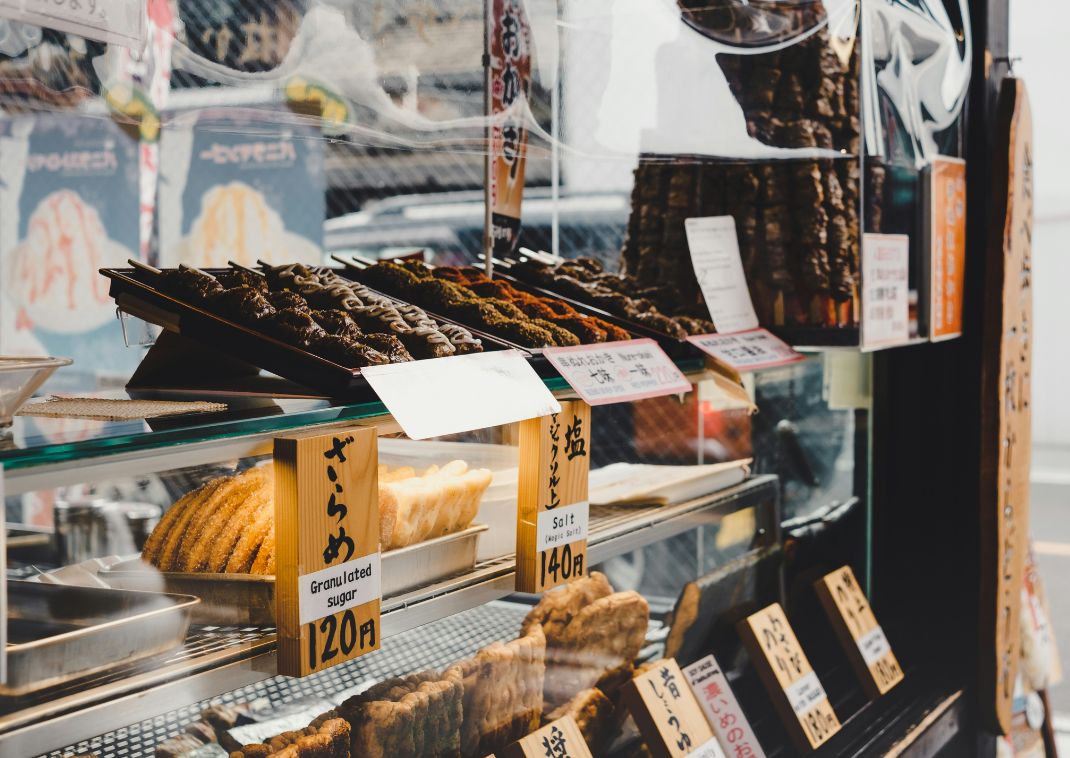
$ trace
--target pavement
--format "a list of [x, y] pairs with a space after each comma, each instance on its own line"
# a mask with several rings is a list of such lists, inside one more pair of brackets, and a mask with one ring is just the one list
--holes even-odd
[[1034, 450], [1033, 461], [1031, 509], [1031, 531], [1034, 541], [1034, 548], [1047, 595], [1064, 673], [1064, 680], [1049, 692], [1060, 755], [1070, 757], [1070, 448], [1040, 448]]

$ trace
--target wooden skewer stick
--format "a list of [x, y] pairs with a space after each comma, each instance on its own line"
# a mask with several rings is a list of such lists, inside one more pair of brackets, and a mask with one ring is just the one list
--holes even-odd
[[229, 260], [228, 263], [232, 268], [261, 276], [266, 276], [265, 272], [254, 269], [247, 267], [232, 260]]
[[179, 269], [186, 271], [192, 271], [199, 274], [209, 278], [216, 281], [216, 277], [196, 267], [185, 264], [179, 264]]
[[128, 263], [133, 267], [155, 275], [160, 275], [163, 273], [161, 269], [159, 269], [141, 261], [132, 258], [128, 259]]

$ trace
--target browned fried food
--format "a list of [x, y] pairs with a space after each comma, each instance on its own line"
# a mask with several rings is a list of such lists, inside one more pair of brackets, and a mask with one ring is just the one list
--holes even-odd
[[204, 571], [214, 550], [222, 542], [227, 541], [230, 547], [237, 541], [238, 529], [227, 530], [235, 514], [245, 508], [257, 498], [267, 497], [268, 486], [273, 487], [273, 473], [269, 466], [250, 469], [236, 476], [220, 493], [212, 510], [203, 515], [199, 533], [183, 540], [183, 554], [177, 569], [187, 572]]

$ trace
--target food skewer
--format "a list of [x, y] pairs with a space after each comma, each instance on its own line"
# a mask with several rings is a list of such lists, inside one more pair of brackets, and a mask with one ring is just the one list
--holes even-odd
[[158, 276], [162, 274], [162, 270], [136, 259], [130, 258], [127, 262], [133, 267], [154, 275]]
[[267, 275], [262, 271], [245, 266], [232, 260], [228, 260], [228, 265], [234, 269], [265, 277]]
[[191, 271], [198, 274], [214, 280], [216, 280], [215, 276], [204, 271], [196, 267], [187, 264], [181, 263], [179, 265], [179, 270], [187, 271]]

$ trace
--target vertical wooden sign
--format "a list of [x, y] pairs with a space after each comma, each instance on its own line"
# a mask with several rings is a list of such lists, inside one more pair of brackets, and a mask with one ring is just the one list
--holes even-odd
[[279, 674], [301, 677], [343, 663], [380, 647], [380, 570], [377, 462], [377, 434], [375, 428], [356, 428], [325, 434], [279, 438], [275, 440], [275, 512], [277, 556], [276, 599]]
[[574, 718], [569, 714], [550, 723], [508, 747], [504, 751], [505, 758], [544, 758], [548, 756], [555, 758], [593, 758], [591, 753]]
[[635, 677], [626, 687], [625, 700], [651, 754], [657, 758], [682, 758], [689, 756], [708, 758], [724, 758], [724, 754], [702, 710], [677, 662], [670, 658], [658, 662], [648, 671]]
[[984, 343], [981, 388], [981, 456], [980, 521], [982, 542], [980, 676], [983, 715], [989, 728], [1006, 733], [1010, 732], [1015, 682], [1019, 667], [1021, 592], [1028, 542], [1031, 448], [1032, 271], [1031, 246], [1033, 219], [1033, 153], [1031, 112], [1025, 84], [1010, 77], [1003, 81], [998, 108], [992, 184], [995, 194], [986, 263]]
[[814, 582], [816, 593], [867, 695], [875, 698], [889, 691], [905, 677], [888, 641], [850, 567], [844, 566]]
[[526, 592], [540, 592], [585, 575], [589, 512], [588, 483], [590, 452], [590, 406], [581, 401], [561, 402], [561, 412], [521, 422], [519, 436], [520, 460], [519, 471], [516, 590]]
[[800, 645], [780, 603], [775, 603], [739, 622], [738, 629], [757, 671], [793, 739], [801, 751], [817, 748], [840, 730], [840, 724], [823, 687]]

